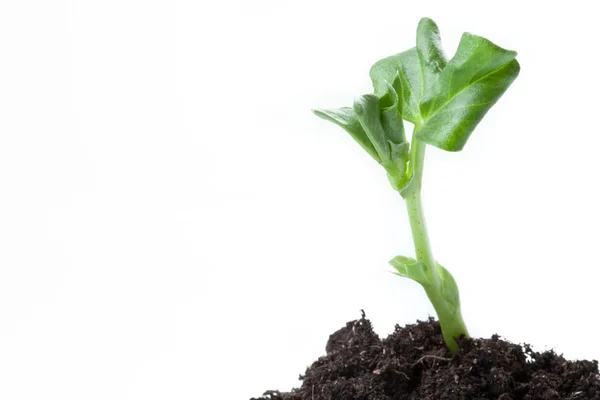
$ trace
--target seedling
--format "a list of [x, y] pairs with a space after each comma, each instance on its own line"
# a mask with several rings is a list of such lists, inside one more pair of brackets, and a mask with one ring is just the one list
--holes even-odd
[[[405, 200], [415, 248], [416, 258], [397, 256], [390, 261], [397, 275], [411, 279], [422, 285], [437, 314], [446, 344], [453, 354], [458, 348], [455, 338], [470, 336], [462, 317], [458, 287], [451, 273], [435, 261], [432, 251], [425, 222], [421, 198], [421, 191], [426, 145], [432, 145], [444, 150], [454, 152], [462, 150], [470, 135], [487, 112], [503, 94], [518, 75], [520, 67], [516, 59], [516, 52], [503, 49], [482, 37], [464, 33], [454, 57], [448, 61], [442, 49], [438, 27], [432, 19], [424, 18], [418, 23], [416, 47], [381, 60], [374, 64], [370, 71], [375, 93], [357, 97], [352, 107], [312, 110], [317, 116], [335, 123], [347, 131], [386, 171], [391, 185]], [[412, 123], [414, 127], [410, 143], [406, 139], [404, 121]]]

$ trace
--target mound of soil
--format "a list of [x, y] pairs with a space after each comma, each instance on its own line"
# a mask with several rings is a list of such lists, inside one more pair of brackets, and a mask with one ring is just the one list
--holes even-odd
[[349, 322], [341, 329], [331, 335], [326, 346], [326, 355], [314, 362], [301, 377], [302, 386], [287, 393], [269, 391], [256, 400], [456, 400], [477, 399], [512, 400], [600, 400], [600, 378], [597, 361], [568, 361], [552, 351], [540, 353], [534, 351], [527, 345], [518, 345], [502, 340], [496, 334], [490, 339], [461, 339], [459, 352], [453, 357], [449, 354], [443, 342], [439, 323], [432, 319], [403, 327], [396, 326], [394, 333], [382, 340], [374, 333], [371, 323], [363, 314], [361, 319]]

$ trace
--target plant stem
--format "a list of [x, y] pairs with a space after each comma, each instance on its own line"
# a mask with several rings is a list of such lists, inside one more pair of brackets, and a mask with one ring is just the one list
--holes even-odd
[[469, 336], [461, 314], [460, 304], [449, 304], [443, 297], [443, 283], [431, 248], [421, 200], [421, 191], [426, 144], [418, 140], [413, 132], [413, 138], [411, 142], [411, 159], [412, 181], [409, 188], [404, 195], [405, 199], [415, 248], [416, 259], [424, 263], [431, 284], [424, 287], [427, 295], [435, 308], [441, 326], [444, 339], [451, 352], [455, 353], [458, 349], [455, 339], [462, 335]]
[[[429, 270], [433, 269], [435, 262], [431, 248], [422, 206], [421, 195], [422, 178], [426, 144], [413, 138], [411, 145], [411, 163], [413, 171], [413, 180], [411, 183], [411, 187], [405, 198], [416, 254], [416, 259], [425, 263]], [[432, 277], [435, 287], [440, 287], [439, 276], [434, 273]]]

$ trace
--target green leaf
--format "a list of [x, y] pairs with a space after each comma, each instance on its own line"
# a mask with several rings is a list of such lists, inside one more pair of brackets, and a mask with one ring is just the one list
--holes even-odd
[[406, 168], [406, 164], [410, 157], [409, 153], [410, 149], [408, 142], [396, 143], [390, 141], [389, 143], [391, 150], [391, 158], [401, 172]]
[[412, 258], [401, 256], [396, 256], [389, 262], [396, 270], [395, 274], [413, 280], [422, 285], [426, 291], [433, 291], [441, 294], [441, 299], [444, 303], [445, 310], [453, 314], [460, 309], [460, 299], [458, 287], [455, 280], [449, 271], [436, 262], [437, 272], [440, 279], [440, 284], [439, 289], [435, 288], [431, 273], [424, 262], [418, 261]]
[[417, 31], [417, 47], [381, 60], [374, 64], [370, 71], [375, 93], [382, 96], [391, 82], [398, 76], [403, 106], [402, 117], [416, 125], [415, 135], [419, 140], [448, 151], [458, 151], [462, 149], [473, 131], [487, 112], [498, 100], [518, 75], [519, 65], [515, 58], [516, 52], [503, 49], [484, 38], [467, 33], [464, 34], [454, 57], [447, 62], [441, 46], [438, 26], [430, 19], [425, 18], [420, 21]]
[[400, 144], [407, 141], [406, 140], [402, 115], [402, 108], [403, 104], [400, 98], [402, 93], [402, 88], [399, 75], [397, 74], [391, 84], [387, 84], [387, 90], [384, 95], [380, 97], [379, 104], [381, 111], [381, 123], [388, 141], [396, 144]]
[[396, 80], [401, 87], [402, 112], [403, 119], [416, 124], [420, 121], [420, 109], [419, 109], [421, 94], [421, 77], [420, 62], [418, 57], [416, 47], [409, 50], [383, 59], [374, 64], [370, 70], [370, 76], [373, 83], [375, 95], [383, 96], [387, 91], [390, 84]]
[[420, 140], [448, 151], [458, 151], [462, 149], [475, 128], [487, 112], [498, 100], [518, 75], [520, 66], [515, 59], [516, 52], [502, 49], [486, 39], [465, 32], [459, 45], [457, 52], [440, 74], [435, 85], [434, 94], [431, 98], [422, 100], [420, 110], [424, 123], [416, 134]]
[[362, 127], [379, 155], [382, 163], [386, 163], [391, 158], [391, 151], [386, 137], [386, 133], [381, 122], [381, 111], [379, 105], [380, 99], [376, 95], [368, 94], [355, 98], [353, 109], [359, 120]]
[[348, 132], [377, 162], [381, 162], [381, 159], [373, 145], [362, 127], [358, 118], [351, 107], [343, 107], [338, 109], [318, 109], [312, 110], [314, 114], [323, 119], [333, 122]]
[[391, 163], [384, 165], [388, 174], [388, 178], [393, 188], [397, 191], [401, 193], [407, 185], [410, 177], [408, 176], [407, 165], [409, 161], [410, 155], [409, 151], [410, 149], [408, 142], [394, 143], [390, 141], [389, 143], [391, 150]]
[[395, 256], [389, 263], [397, 270], [396, 274], [400, 276], [414, 280], [423, 286], [428, 286], [432, 284], [425, 263], [408, 257], [400, 256]]
[[436, 264], [440, 278], [442, 299], [443, 298], [447, 304], [449, 310], [453, 313], [460, 308], [460, 300], [458, 287], [456, 282], [450, 272], [438, 263], [436, 261]]
[[373, 158], [385, 168], [388, 174], [388, 178], [395, 190], [402, 191], [409, 179], [407, 174], [409, 158], [409, 145], [406, 141], [402, 112], [403, 104], [401, 98], [402, 88], [399, 75], [397, 73], [391, 83], [385, 83], [386, 91], [380, 96], [370, 94], [358, 97], [355, 101], [352, 109], [346, 107], [335, 110], [312, 110], [317, 116], [333, 122], [340, 126], [350, 133]]
[[435, 85], [438, 76], [446, 65], [447, 61], [442, 48], [440, 35], [438, 27], [434, 21], [428, 18], [422, 18], [418, 24], [417, 33], [417, 52], [421, 68], [421, 72], [422, 98], [429, 98], [434, 95]]

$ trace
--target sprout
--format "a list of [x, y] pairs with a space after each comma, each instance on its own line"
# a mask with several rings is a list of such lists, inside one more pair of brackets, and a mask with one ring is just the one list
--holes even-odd
[[[416, 281], [423, 287], [436, 311], [446, 344], [453, 354], [458, 350], [456, 338], [469, 335], [462, 317], [458, 287], [450, 272], [435, 261], [430, 244], [421, 201], [421, 191], [426, 145], [432, 145], [447, 151], [460, 151], [479, 122], [518, 76], [520, 66], [516, 59], [516, 52], [503, 49], [484, 38], [467, 33], [463, 35], [453, 59], [447, 60], [442, 49], [438, 27], [432, 19], [424, 18], [418, 23], [416, 47], [381, 60], [374, 64], [370, 71], [375, 93], [356, 97], [352, 108], [312, 110], [317, 116], [335, 123], [347, 131], [386, 171], [391, 185], [405, 199], [415, 248], [415, 258], [396, 256], [390, 262], [396, 274]], [[406, 138], [403, 121], [411, 122], [414, 126], [410, 145]]]

